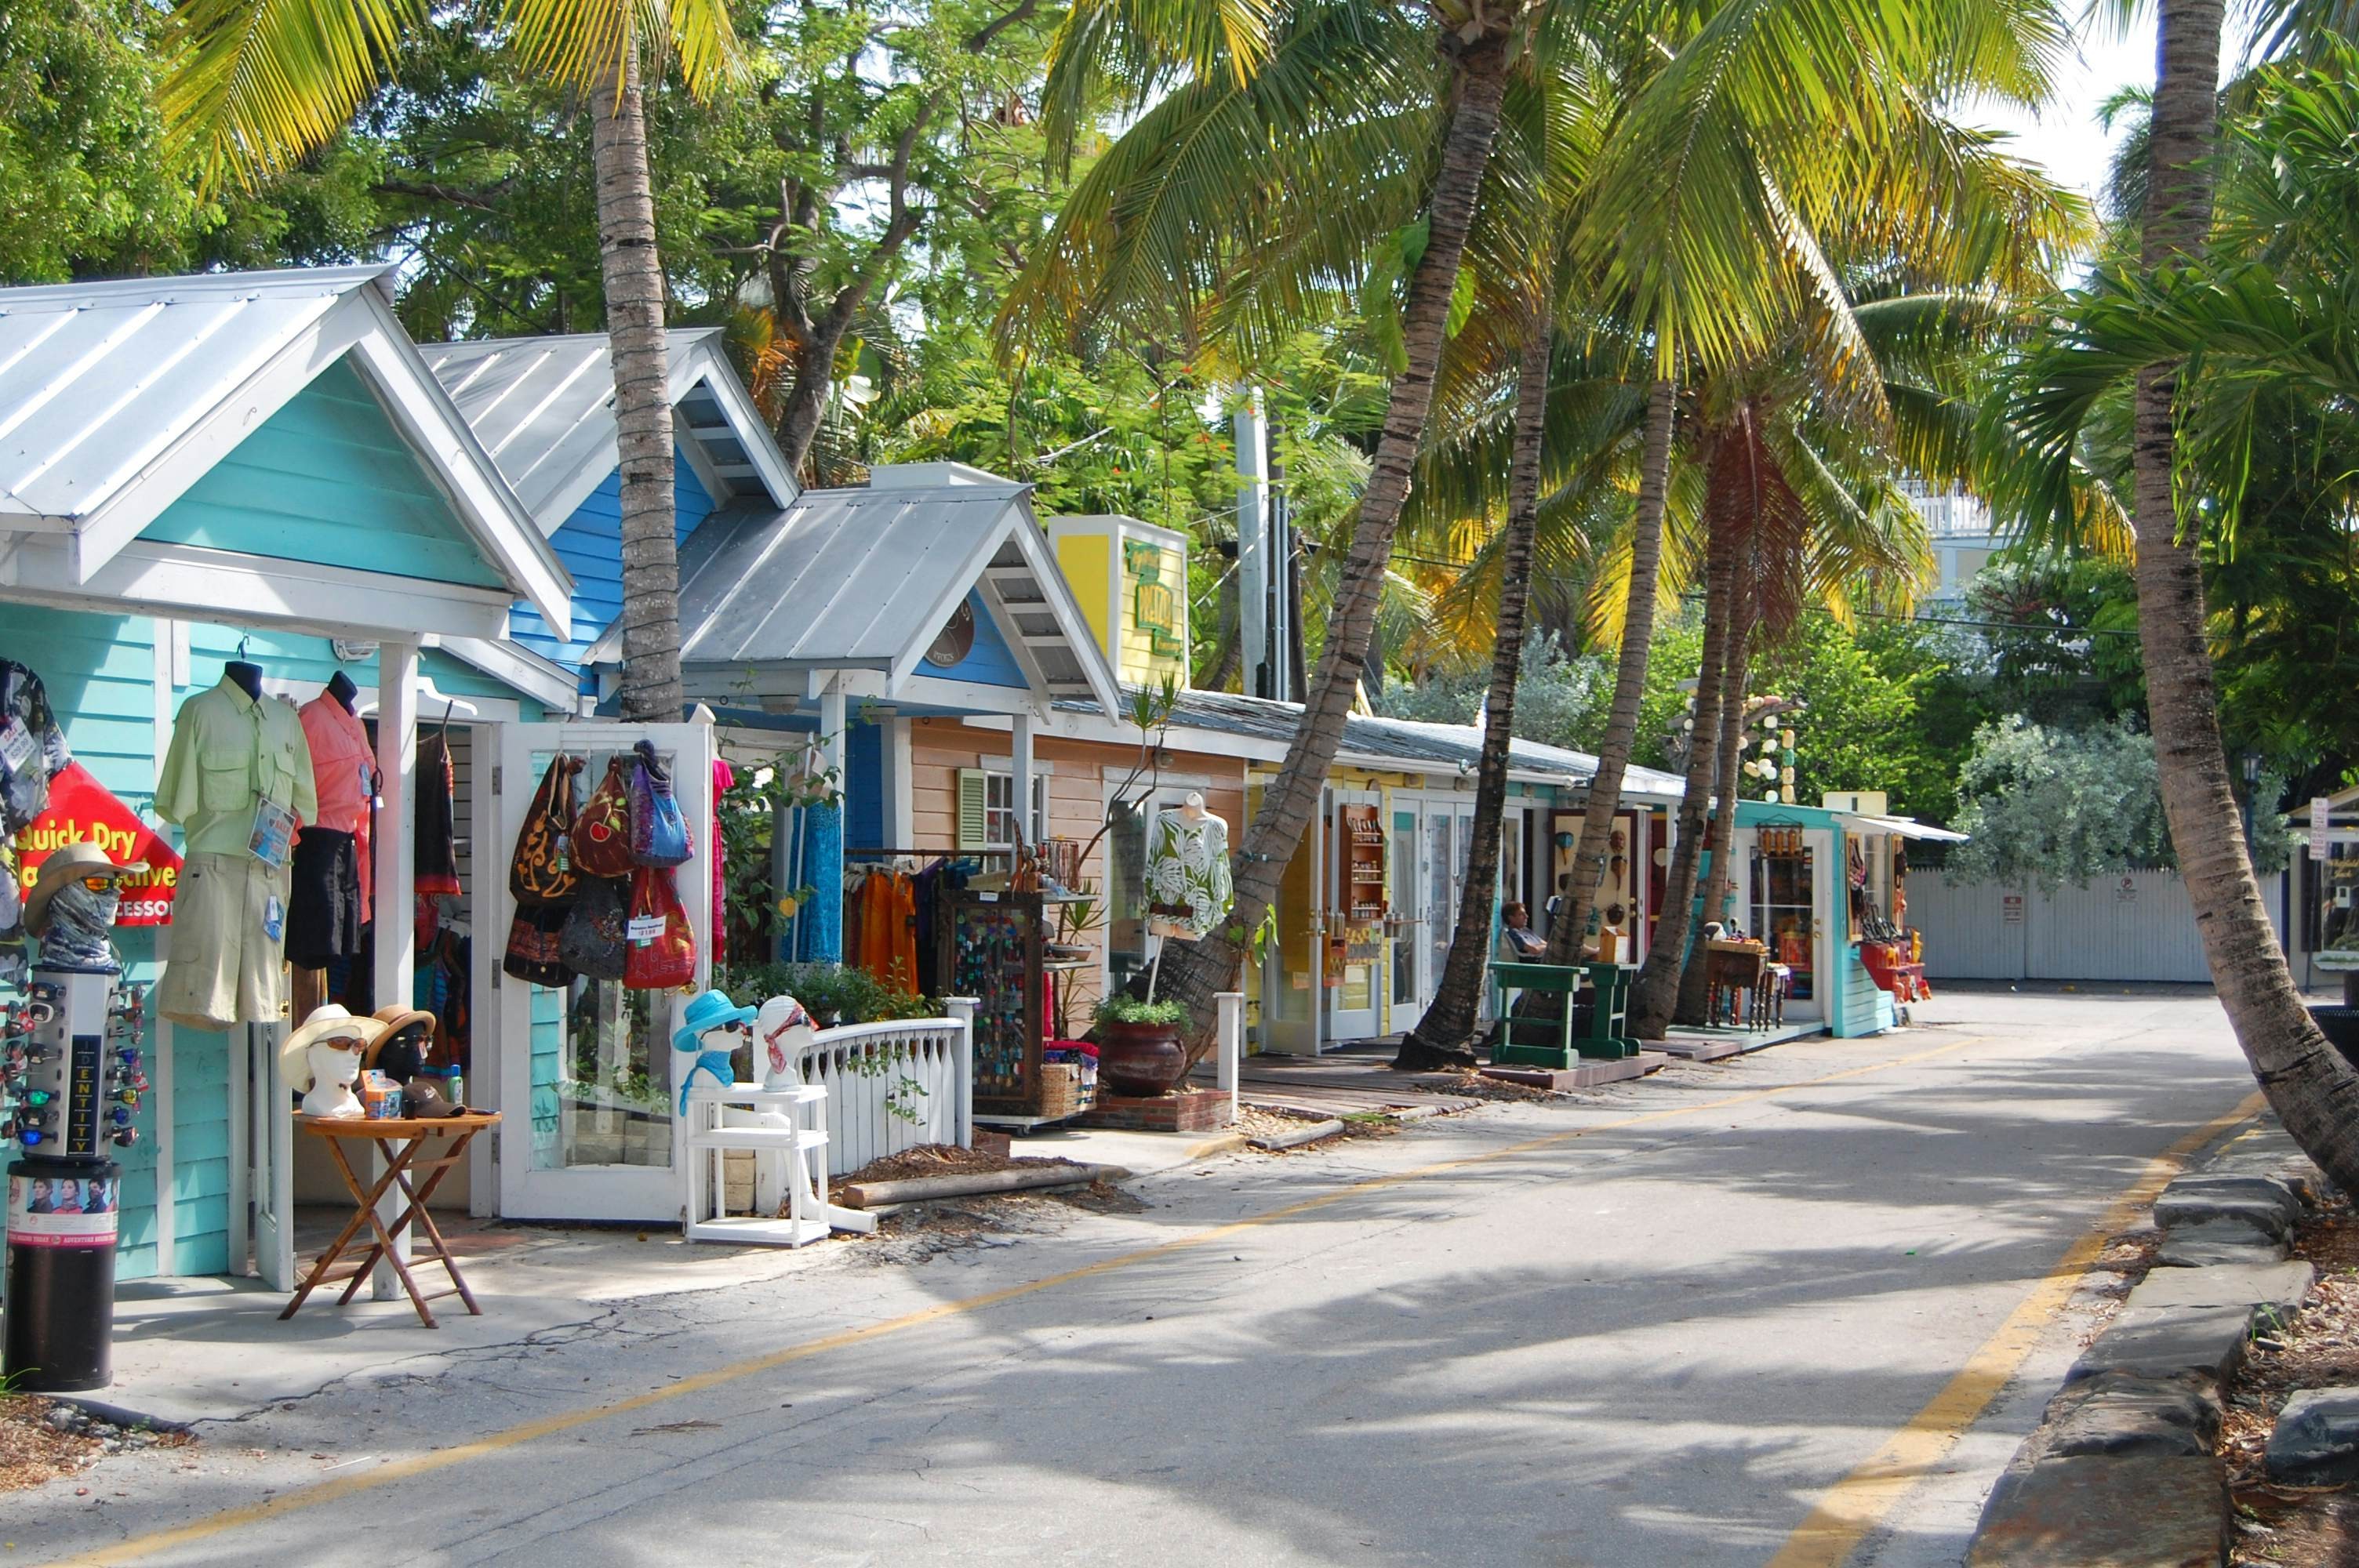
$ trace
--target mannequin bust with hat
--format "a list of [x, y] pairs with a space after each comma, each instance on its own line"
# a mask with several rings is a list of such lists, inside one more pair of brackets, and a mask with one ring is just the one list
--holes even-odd
[[119, 903], [119, 880], [147, 868], [142, 864], [116, 867], [99, 846], [85, 840], [67, 845], [49, 855], [43, 862], [24, 904], [23, 924], [26, 931], [42, 941], [40, 961], [43, 968], [76, 973], [115, 974], [121, 968], [112, 951], [109, 934]]
[[303, 1024], [289, 1033], [280, 1051], [282, 1074], [289, 1087], [304, 1091], [301, 1114], [321, 1119], [358, 1119], [365, 1114], [353, 1087], [364, 1066], [364, 1054], [377, 1044], [387, 1031], [377, 1019], [354, 1016], [340, 1004], [329, 1003], [315, 1009]]
[[734, 1083], [733, 1057], [757, 1010], [736, 1005], [724, 992], [709, 989], [694, 997], [682, 1011], [682, 1026], [673, 1035], [674, 1051], [695, 1058], [679, 1078], [679, 1113], [686, 1115], [690, 1089], [697, 1073], [705, 1073], [724, 1089]]

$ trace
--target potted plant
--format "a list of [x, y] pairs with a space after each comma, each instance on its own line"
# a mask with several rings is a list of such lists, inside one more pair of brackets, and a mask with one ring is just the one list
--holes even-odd
[[1117, 994], [1100, 1002], [1096, 1010], [1100, 1079], [1114, 1093], [1139, 1098], [1158, 1097], [1175, 1087], [1187, 1071], [1187, 1056], [1180, 1036], [1187, 1017], [1185, 1008], [1172, 1000], [1143, 1000]]

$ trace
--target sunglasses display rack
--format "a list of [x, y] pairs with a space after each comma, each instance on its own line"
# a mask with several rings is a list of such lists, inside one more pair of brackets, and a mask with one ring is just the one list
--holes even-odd
[[951, 994], [975, 998], [973, 1074], [975, 1120], [981, 1124], [1020, 1130], [1066, 1119], [1082, 1108], [1069, 1101], [1049, 1105], [1043, 1053], [1049, 970], [1080, 966], [1047, 962], [1045, 942], [1054, 898], [1037, 892], [967, 891], [951, 895], [939, 928], [939, 968]]

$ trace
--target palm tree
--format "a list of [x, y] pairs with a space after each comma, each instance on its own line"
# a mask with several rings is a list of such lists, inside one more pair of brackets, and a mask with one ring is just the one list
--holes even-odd
[[[614, 387], [621, 480], [625, 718], [677, 720], [684, 708], [679, 669], [673, 434], [664, 336], [665, 299], [647, 146], [642, 59], [652, 50], [676, 60], [687, 87], [701, 97], [736, 79], [743, 66], [738, 45], [722, 0], [680, 0], [655, 9], [619, 0], [508, 0], [500, 23], [523, 68], [585, 96], [592, 114], [599, 232]], [[170, 15], [173, 65], [160, 91], [168, 125], [181, 144], [197, 144], [209, 185], [228, 175], [248, 180], [283, 169], [331, 140], [390, 72], [408, 39], [432, 21], [424, 0], [192, 0]], [[658, 37], [643, 31], [655, 20], [667, 29]]]
[[2232, 536], [2257, 420], [2272, 397], [2330, 408], [2359, 393], [2351, 351], [2348, 281], [2359, 265], [2359, 240], [2347, 217], [2347, 134], [2359, 125], [2349, 50], [2331, 49], [2316, 79], [2295, 78], [2283, 136], [2267, 145], [2252, 182], [2266, 221], [2232, 224], [2212, 256], [2219, 5], [2164, 0], [2138, 271], [2110, 269], [2071, 308], [2054, 343], [2028, 358], [2014, 379], [2006, 413], [2034, 442], [2041, 460], [2029, 510], [2036, 524], [2071, 528], [2076, 505], [2075, 442], [2098, 403], [2128, 382], [2134, 401], [2132, 519], [2141, 640], [2165, 811], [2217, 991], [2248, 1062], [2288, 1131], [2339, 1184], [2359, 1182], [2359, 1076], [2324, 1039], [2303, 1003], [2258, 893], [2223, 746], [2199, 546], [2206, 528]]
[[[1150, 49], [1151, 33], [1128, 16], [1100, 24], [1107, 7], [1077, 6], [1051, 70], [1051, 108], [1076, 94], [1054, 84], [1082, 75], [1076, 50], [1145, 60], [1129, 74], [1142, 94], [1186, 59], [1196, 73], [1144, 114], [1081, 184], [1008, 308], [1013, 322], [1039, 312], [1066, 326], [1095, 315], [1083, 302], [1117, 310], [1197, 308], [1227, 260], [1194, 220], [1207, 208], [1274, 189], [1297, 173], [1271, 130], [1309, 118], [1321, 124], [1310, 189], [1322, 179], [1410, 181], [1423, 198], [1399, 251], [1408, 282], [1398, 318], [1399, 364], [1315, 672], [1288, 757], [1236, 849], [1235, 900], [1229, 926], [1166, 957], [1160, 971], [1164, 994], [1189, 1006], [1196, 1051], [1209, 1041], [1215, 993], [1230, 983], [1313, 816], [1343, 735], [1386, 576], [1391, 542], [1421, 447], [1468, 235], [1491, 156], [1512, 66], [1527, 42], [1524, 0], [1434, 0], [1423, 9], [1433, 26], [1411, 27], [1388, 8], [1344, 4], [1298, 6], [1258, 62], [1236, 58], [1224, 37]], [[1329, 160], [1356, 128], [1369, 160], [1360, 170]], [[1252, 292], [1268, 307], [1279, 291], [1272, 278]], [[1217, 232], [1238, 232], [1242, 214], [1232, 211]], [[1438, 135], [1430, 104], [1447, 105]], [[1364, 232], [1353, 234], [1351, 249], [1364, 253]], [[1313, 269], [1332, 282], [1327, 255]], [[1125, 39], [1111, 47], [1098, 26]]]

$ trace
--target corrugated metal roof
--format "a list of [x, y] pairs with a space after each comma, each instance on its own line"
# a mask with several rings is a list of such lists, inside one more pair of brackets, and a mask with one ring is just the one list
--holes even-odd
[[[1010, 481], [810, 490], [784, 510], [737, 507], [711, 515], [680, 550], [679, 616], [684, 665], [776, 665], [906, 671], [968, 589], [980, 588], [1013, 629], [1018, 660], [1034, 663], [1052, 694], [1096, 708], [1098, 692], [1112, 697], [1113, 678], [1033, 520], [1026, 486]], [[619, 633], [611, 628], [585, 654], [585, 664], [611, 663], [619, 656]]]
[[[526, 505], [547, 531], [560, 525], [617, 463], [617, 437], [608, 334], [589, 333], [461, 341], [421, 346], [425, 358]], [[701, 381], [720, 395], [714, 416], [724, 424], [698, 427], [689, 418], [676, 418], [675, 439], [683, 445], [701, 438], [713, 450], [713, 463], [727, 478], [756, 480], [774, 503], [793, 498], [795, 488], [785, 463], [727, 362], [718, 328], [685, 328], [665, 333], [672, 401], [680, 404]]]
[[355, 287], [368, 285], [386, 269], [371, 265], [134, 280], [0, 290], [0, 512], [47, 519], [70, 526], [103, 508], [159, 456], [190, 435], [230, 393], [263, 369], [288, 343], [321, 321]]
[[[1404, 771], [1430, 771], [1435, 767], [1471, 772], [1480, 765], [1482, 730], [1473, 725], [1448, 725], [1364, 715], [1349, 716], [1340, 759], [1359, 763], [1409, 764]], [[1300, 704], [1224, 693], [1191, 690], [1180, 693], [1172, 718], [1175, 726], [1281, 742], [1292, 740], [1302, 710]], [[1593, 755], [1517, 738], [1511, 744], [1511, 772], [1583, 784], [1595, 776], [1597, 759]], [[1625, 789], [1650, 795], [1676, 797], [1683, 794], [1683, 780], [1679, 776], [1633, 765], [1625, 772]]]
[[683, 551], [679, 598], [684, 663], [811, 663], [888, 668], [917, 635], [933, 635], [935, 607], [975, 579], [987, 557], [987, 540], [996, 539], [1025, 493], [1021, 486], [1008, 484], [919, 490], [842, 489], [808, 492], [768, 525], [753, 524], [745, 513], [719, 514], [699, 528]]

